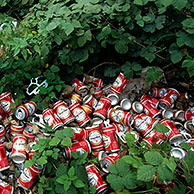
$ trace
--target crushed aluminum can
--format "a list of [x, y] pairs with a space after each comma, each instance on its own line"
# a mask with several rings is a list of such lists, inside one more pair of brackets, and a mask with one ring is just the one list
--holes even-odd
[[15, 117], [19, 120], [23, 120], [29, 116], [29, 112], [26, 106], [25, 105], [25, 104], [21, 105], [16, 108], [15, 114]]
[[54, 111], [53, 109], [48, 108], [44, 110], [42, 114], [43, 116], [44, 121], [47, 123], [48, 123], [49, 127], [50, 125], [52, 129], [55, 130], [60, 127], [63, 126], [63, 123]]
[[12, 186], [0, 179], [0, 190], [2, 194], [13, 194], [14, 190], [14, 187]]
[[72, 143], [72, 146], [66, 147], [64, 147], [64, 151], [63, 154], [66, 159], [70, 159], [72, 158], [72, 154], [70, 153], [75, 152], [79, 152], [81, 154], [85, 153], [86, 151], [89, 155], [91, 152], [91, 148], [90, 144], [87, 140], [83, 140], [81, 141], [80, 141]]
[[139, 114], [134, 114], [134, 119], [132, 124], [135, 129], [144, 136], [145, 136], [149, 133], [151, 132], [158, 122], [158, 120], [147, 115], [143, 113]]
[[91, 165], [86, 166], [86, 169], [88, 176], [89, 185], [94, 186], [96, 189], [96, 194], [103, 193], [101, 192], [106, 192], [108, 189], [106, 182], [104, 181], [97, 169], [93, 164], [89, 164]]
[[125, 98], [121, 100], [120, 105], [124, 111], [129, 111], [131, 108], [131, 101], [129, 99]]
[[192, 119], [193, 116], [194, 118], [194, 111], [188, 110], [184, 112], [184, 119], [187, 120], [187, 121]]
[[24, 168], [24, 169], [19, 177], [17, 181], [20, 187], [21, 187], [26, 190], [29, 190], [34, 184], [38, 178], [39, 175], [42, 171], [43, 167], [42, 165], [38, 165], [34, 164], [35, 165], [28, 167], [30, 168]]
[[72, 87], [74, 87], [76, 92], [78, 92], [79, 94], [80, 90], [85, 89], [87, 89], [87, 87], [84, 83], [79, 80], [80, 79], [75, 78], [72, 82], [71, 85], [72, 83]]
[[103, 130], [103, 136], [102, 134], [103, 140], [103, 144], [104, 142], [105, 151], [108, 153], [117, 152], [121, 149], [120, 148], [117, 138], [115, 129], [113, 125], [109, 125], [111, 126], [105, 127], [101, 130]]
[[136, 101], [132, 103], [131, 110], [132, 113], [142, 113], [144, 109], [143, 105], [140, 103], [140, 102]]
[[12, 159], [14, 163], [23, 163], [26, 159], [26, 152], [25, 147], [27, 143], [27, 138], [23, 135], [18, 135], [14, 137], [13, 142], [12, 148], [11, 159]]
[[[100, 89], [103, 85], [103, 80], [99, 78], [96, 78], [92, 76], [90, 76], [88, 77], [92, 79], [92, 83], [97, 87], [100, 87]], [[83, 81], [86, 85], [87, 83], [86, 84], [86, 79], [84, 76]]]
[[76, 94], [78, 93], [73, 93], [71, 97], [71, 101], [78, 102], [76, 103], [81, 103], [83, 100], [80, 95]]
[[157, 98], [161, 98], [166, 95], [164, 94], [167, 94], [168, 90], [167, 88], [161, 88], [153, 87], [155, 88], [151, 88], [149, 92], [149, 95], [152, 97]]
[[165, 109], [170, 108], [175, 105], [174, 104], [174, 103], [177, 99], [180, 94], [179, 93], [176, 89], [172, 88], [169, 88], [167, 94], [160, 99], [159, 101], [159, 105], [158, 105], [161, 109]]
[[170, 129], [169, 132], [165, 133], [165, 136], [166, 134], [168, 141], [169, 139], [169, 142], [174, 144], [175, 143], [183, 140], [183, 136], [182, 135], [179, 131], [171, 121], [167, 119], [162, 119], [164, 120], [159, 121], [159, 123], [163, 124]]
[[100, 161], [100, 165], [102, 169], [105, 173], [109, 173], [109, 168], [111, 164], [115, 164], [116, 160], [120, 158], [120, 156], [118, 152], [116, 153], [114, 153], [107, 156], [101, 159], [103, 160]]
[[74, 121], [74, 118], [72, 114], [68, 108], [68, 107], [64, 101], [58, 100], [60, 101], [58, 101], [53, 105], [53, 109], [60, 119], [64, 124], [65, 125], [66, 125]]
[[141, 101], [141, 105], [142, 104], [144, 108], [144, 112], [149, 116], [154, 118], [161, 114], [161, 112], [151, 104], [148, 100], [143, 100], [145, 101]]
[[5, 140], [6, 130], [4, 126], [2, 125], [0, 125], [0, 142], [4, 142]]
[[11, 135], [16, 136], [14, 135], [23, 134], [24, 126], [23, 122], [20, 122], [19, 125], [16, 125], [11, 123], [10, 126], [10, 131]]
[[106, 97], [102, 97], [102, 99], [101, 97], [97, 105], [97, 106], [94, 111], [93, 116], [95, 117], [99, 117], [103, 119], [104, 121], [107, 115], [108, 110], [111, 106], [111, 101], [110, 99]]
[[[74, 136], [72, 137], [71, 138], [72, 141], [81, 141], [87, 139], [88, 139], [88, 134], [87, 130], [83, 129], [85, 128], [71, 127], [74, 131]], [[69, 127], [66, 127], [63, 129], [67, 128]]]
[[148, 100], [153, 106], [157, 108], [159, 104], [159, 100], [155, 98], [148, 95], [143, 95], [140, 99], [140, 103], [143, 101]]
[[184, 127], [187, 132], [192, 133], [191, 127], [192, 128], [194, 128], [194, 126], [191, 120], [188, 120], [190, 121], [186, 121], [184, 124]]
[[100, 128], [99, 126], [95, 125], [96, 126], [86, 127], [86, 131], [88, 132], [88, 139], [90, 143], [91, 147], [93, 151], [100, 151], [104, 149], [103, 140], [101, 133]]
[[180, 160], [184, 159], [185, 155], [186, 157], [187, 152], [183, 149], [179, 147], [173, 147], [171, 150], [170, 155], [174, 157], [179, 159]]
[[2, 143], [0, 143], [0, 172], [5, 170], [9, 168], [10, 167], [7, 156], [6, 157], [6, 152], [4, 147]]
[[88, 106], [90, 105], [84, 104], [82, 105], [81, 106], [84, 111], [85, 111], [87, 115], [90, 115], [92, 112], [92, 107]]
[[119, 94], [117, 95], [121, 94], [121, 93], [126, 86], [127, 82], [128, 82], [125, 78], [123, 73], [120, 73], [114, 82], [111, 88], [111, 91], [114, 93]]
[[80, 104], [79, 103], [76, 103], [72, 104], [69, 108], [71, 112], [75, 118], [76, 121], [80, 127], [84, 127], [88, 125], [90, 123], [90, 119], [88, 115], [86, 113], [82, 108]]
[[111, 101], [111, 105], [114, 106], [118, 104], [119, 100], [119, 96], [117, 95], [118, 94], [112, 93], [107, 96]]
[[132, 113], [116, 109], [111, 108], [111, 110], [110, 108], [107, 114], [107, 116], [111, 121], [123, 124], [129, 126], [130, 126], [131, 123], [133, 119], [133, 117]]
[[1, 105], [0, 106], [0, 123], [1, 121], [2, 123], [3, 119], [4, 121], [7, 116], [7, 114]]
[[2, 93], [0, 96], [0, 103], [3, 109], [10, 115], [12, 114], [12, 110], [10, 108], [10, 104], [14, 102], [14, 101], [11, 94], [8, 92], [4, 92], [6, 93]]
[[178, 98], [178, 99], [182, 97], [186, 98], [188, 100], [192, 97], [189, 93], [188, 95], [188, 92], [184, 92], [186, 93], [181, 93]]
[[93, 95], [89, 94], [90, 95], [86, 95], [83, 99], [83, 104], [87, 104], [88, 105], [94, 109], [95, 109], [98, 103], [98, 102]]

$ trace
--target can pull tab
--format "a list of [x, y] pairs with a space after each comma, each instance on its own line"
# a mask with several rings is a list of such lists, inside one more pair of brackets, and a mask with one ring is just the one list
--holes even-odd
[[32, 118], [32, 124], [35, 124], [42, 128], [45, 128], [45, 123], [43, 117], [43, 115], [42, 114], [38, 114], [34, 113], [34, 116], [36, 116]]
[[119, 138], [122, 142], [126, 144], [127, 142], [125, 138], [125, 134], [122, 132], [120, 132], [116, 131], [116, 133]]
[[106, 127], [110, 126], [110, 120], [108, 119], [104, 121], [105, 128]]

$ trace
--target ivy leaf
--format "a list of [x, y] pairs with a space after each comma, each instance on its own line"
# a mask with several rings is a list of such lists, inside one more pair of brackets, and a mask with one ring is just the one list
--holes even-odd
[[49, 52], [49, 48], [45, 45], [41, 47], [41, 54], [44, 58]]
[[117, 40], [115, 46], [114, 46], [116, 51], [120, 54], [124, 54], [127, 53], [128, 49], [128, 46], [126, 41], [122, 40], [118, 40], [118, 42]]
[[162, 162], [163, 158], [160, 153], [153, 151], [149, 151], [145, 153], [144, 156], [146, 161], [153, 165], [160, 165]]
[[157, 123], [154, 129], [156, 129], [154, 130], [160, 133], [165, 133], [169, 132], [170, 129], [166, 126], [160, 123]]
[[57, 146], [61, 140], [57, 137], [53, 137], [49, 143], [50, 146]]
[[75, 179], [77, 180], [73, 181], [73, 183], [76, 188], [80, 188], [85, 187], [85, 184], [79, 179]]
[[158, 177], [162, 179], [162, 181], [167, 181], [167, 182], [172, 180], [173, 178], [173, 172], [168, 169], [166, 165], [160, 165], [158, 168]]
[[181, 61], [181, 60], [183, 57], [183, 52], [177, 47], [176, 43], [174, 43], [170, 46], [169, 51], [170, 55], [171, 53], [170, 58], [171, 60], [174, 64], [180, 61]]
[[47, 162], [47, 157], [43, 156], [42, 156], [37, 160], [37, 164], [42, 165], [46, 164]]
[[137, 171], [137, 180], [140, 180], [145, 182], [149, 182], [149, 181], [153, 180], [153, 176], [155, 175], [155, 168], [153, 166], [149, 165], [144, 165], [140, 167], [139, 167]]

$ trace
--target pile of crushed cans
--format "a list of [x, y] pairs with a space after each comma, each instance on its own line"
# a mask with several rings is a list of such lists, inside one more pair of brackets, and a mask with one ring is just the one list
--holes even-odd
[[[14, 115], [9, 105], [14, 101], [11, 94], [7, 92], [0, 95], [0, 131], [0, 193], [9, 194], [14, 193], [14, 186], [20, 187], [29, 191], [37, 180], [43, 168], [41, 165], [34, 165], [28, 168], [24, 168], [24, 162], [31, 159], [38, 150], [33, 150], [33, 146], [39, 140], [34, 129], [38, 128], [46, 138], [49, 134], [44, 132], [46, 122], [54, 131], [70, 127], [74, 130], [74, 136], [71, 138], [72, 142], [72, 146], [64, 148], [63, 154], [66, 160], [70, 160], [72, 156], [72, 152], [88, 153], [88, 157], [92, 153], [98, 160], [102, 169], [105, 173], [109, 173], [110, 164], [114, 164], [117, 159], [121, 157], [120, 152], [122, 148], [119, 143], [121, 140], [123, 144], [127, 143], [125, 137], [127, 133], [133, 134], [136, 142], [144, 141], [150, 148], [153, 143], [160, 145], [167, 140], [172, 144], [171, 156], [182, 159], [187, 155], [187, 151], [180, 147], [180, 143], [185, 142], [193, 146], [192, 132], [194, 132], [194, 108], [190, 107], [186, 110], [179, 110], [175, 108], [175, 102], [182, 98], [189, 100], [189, 97], [187, 93], [180, 94], [175, 88], [160, 88], [154, 87], [150, 89], [148, 93], [143, 95], [136, 101], [132, 102], [127, 98], [120, 99], [120, 95], [130, 80], [126, 80], [122, 72], [120, 73], [114, 82], [104, 87], [102, 79], [89, 76], [81, 81], [77, 78], [72, 81], [72, 87], [74, 91], [67, 95], [63, 94], [59, 99], [55, 100], [51, 107], [44, 110], [41, 114], [36, 114], [37, 106], [33, 101], [29, 101], [24, 104], [17, 107]], [[104, 192], [109, 188], [94, 164], [90, 164], [85, 167], [88, 174], [89, 183], [96, 188], [96, 193]], [[4, 179], [4, 172], [10, 169], [12, 165], [20, 169], [21, 173], [17, 180], [16, 186], [7, 183]], [[155, 130], [155, 126], [159, 123], [169, 128], [169, 132], [165, 133], [160, 133]], [[28, 121], [28, 117], [32, 117], [32, 121]], [[13, 173], [8, 175], [13, 178]], [[47, 87], [46, 81], [44, 84]], [[29, 149], [27, 150], [27, 144]]]

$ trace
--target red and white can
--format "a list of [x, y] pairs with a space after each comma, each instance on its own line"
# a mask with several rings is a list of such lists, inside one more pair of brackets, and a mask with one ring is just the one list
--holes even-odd
[[90, 120], [89, 116], [87, 115], [85, 111], [84, 111], [79, 103], [75, 103], [73, 104], [69, 107], [69, 108], [71, 112], [75, 118], [76, 121], [80, 127], [84, 127], [89, 124]]
[[24, 136], [28, 139], [34, 139], [35, 135], [33, 132], [32, 126], [26, 126], [23, 131]]
[[145, 136], [149, 133], [151, 132], [158, 122], [158, 120], [147, 115], [143, 113], [139, 114], [134, 114], [133, 127], [144, 136]]
[[86, 95], [83, 99], [83, 104], [85, 104], [89, 105], [89, 106], [94, 108], [95, 109], [98, 103], [98, 102], [94, 97], [93, 95], [89, 94], [90, 95]]
[[121, 100], [120, 105], [124, 111], [129, 111], [130, 110], [132, 105], [130, 100], [126, 98], [125, 98]]
[[4, 142], [5, 140], [6, 129], [5, 128], [3, 125], [0, 125], [0, 142]]
[[37, 110], [37, 106], [35, 102], [31, 101], [30, 101], [26, 103], [25, 102], [25, 106], [26, 106], [29, 113], [29, 116], [32, 116]]
[[95, 116], [92, 120], [92, 124], [95, 125], [100, 126], [101, 130], [104, 126], [104, 120], [100, 118], [96, 117]]
[[88, 175], [88, 177], [89, 185], [94, 186], [96, 189], [96, 194], [97, 194], [107, 191], [108, 189], [106, 182], [104, 181], [97, 169], [93, 164], [86, 166], [86, 171]]
[[84, 140], [80, 141], [72, 143], [72, 146], [68, 147], [65, 147], [64, 149], [64, 153], [63, 153], [65, 157], [65, 158], [70, 159], [71, 159], [72, 155], [72, 152], [79, 152], [81, 154], [85, 153], [86, 151], [89, 155], [91, 152], [91, 148], [90, 144], [87, 140]]
[[27, 143], [27, 138], [23, 135], [18, 135], [14, 137], [12, 147], [11, 159], [12, 159], [14, 163], [23, 163], [25, 161], [26, 157], [26, 152], [25, 147]]
[[132, 113], [142, 113], [144, 109], [143, 105], [140, 103], [140, 102], [136, 101], [132, 103], [131, 110]]
[[96, 99], [100, 99], [102, 97], [103, 93], [102, 89], [98, 87], [96, 87], [95, 90], [94, 96]]
[[144, 112], [149, 116], [154, 118], [158, 116], [159, 114], [160, 116], [160, 111], [151, 104], [148, 100], [143, 100], [145, 101], [141, 101], [141, 105], [142, 104], [144, 108]]
[[163, 124], [167, 127], [169, 128], [169, 132], [165, 133], [165, 136], [166, 134], [168, 140], [170, 141], [168, 142], [175, 143], [184, 139], [182, 135], [179, 131], [171, 121], [167, 119], [164, 119], [159, 122], [159, 123]]
[[88, 133], [88, 138], [91, 145], [93, 151], [99, 151], [104, 149], [103, 141], [101, 133], [100, 128], [99, 126], [93, 126], [91, 127], [87, 127], [86, 130]]
[[93, 83], [96, 87], [100, 87], [100, 89], [103, 85], [103, 80], [99, 78], [93, 78]]
[[73, 116], [68, 108], [68, 107], [64, 101], [58, 100], [60, 101], [56, 102], [53, 106], [53, 109], [63, 123], [66, 125], [72, 122], [73, 120], [74, 122], [74, 118]]
[[114, 106], [118, 104], [119, 100], [119, 96], [118, 95], [114, 93], [110, 93], [107, 97], [111, 100], [111, 105]]
[[33, 149], [33, 146], [37, 143], [35, 142], [31, 142], [30, 144], [29, 142], [30, 150], [28, 154], [28, 156], [29, 160], [33, 160], [31, 159], [33, 158], [35, 153], [38, 153], [38, 149], [34, 150], [36, 149]]
[[72, 82], [72, 87], [74, 87], [76, 92], [78, 92], [82, 89], [87, 89], [87, 87], [84, 83], [79, 80], [80, 79], [75, 78]]
[[80, 95], [76, 94], [78, 93], [73, 93], [71, 97], [71, 101], [72, 101], [76, 102], [80, 104], [83, 100]]
[[169, 88], [167, 94], [160, 99], [159, 102], [159, 107], [162, 109], [166, 109], [171, 107], [175, 104], [174, 103], [180, 94], [179, 93], [176, 89], [172, 88]]
[[168, 90], [167, 88], [161, 88], [153, 87], [155, 88], [151, 88], [149, 92], [149, 95], [152, 97], [157, 98], [161, 98], [167, 94]]
[[29, 116], [29, 112], [28, 109], [25, 104], [21, 105], [16, 108], [15, 114], [15, 117], [19, 120], [23, 120]]
[[90, 115], [92, 112], [92, 107], [86, 104], [82, 104], [84, 105], [81, 105], [82, 109], [86, 112], [87, 115]]
[[0, 96], [0, 103], [4, 110], [10, 115], [12, 114], [12, 110], [10, 108], [10, 104], [14, 102], [14, 101], [11, 94], [9, 92], [4, 92], [6, 93], [2, 93]]
[[140, 103], [143, 103], [141, 102], [147, 100], [155, 107], [157, 107], [159, 103], [159, 100], [155, 98], [148, 95], [143, 95], [140, 99]]
[[63, 126], [63, 123], [54, 111], [53, 109], [48, 108], [44, 110], [42, 114], [43, 114], [43, 118], [46, 123], [48, 123], [48, 125], [52, 127], [53, 130], [55, 130], [60, 127]]
[[[185, 121], [184, 115], [184, 111], [182, 110], [175, 110], [174, 113], [174, 115], [173, 115], [175, 119], [175, 120], [184, 121]], [[194, 115], [194, 114], [193, 113], [193, 115]]]
[[20, 125], [10, 124], [10, 131], [11, 135], [16, 136], [14, 135], [23, 134], [24, 126], [25, 125], [21, 122], [18, 124]]
[[133, 118], [132, 113], [121, 110], [111, 108], [108, 112], [107, 115], [107, 116], [111, 121], [123, 124], [129, 126], [130, 126], [131, 123]]
[[5, 148], [4, 147], [2, 143], [0, 143], [0, 171], [3, 171], [9, 168], [10, 167], [9, 164], [6, 154]]
[[108, 110], [111, 106], [111, 101], [110, 99], [106, 97], [101, 97], [99, 101], [96, 108], [95, 109], [95, 110], [93, 114], [95, 118], [96, 116], [102, 118], [104, 121], [107, 115]]
[[194, 112], [190, 110], [188, 110], [184, 112], [184, 119], [188, 121], [189, 119], [190, 121], [193, 116], [194, 118]]
[[115, 129], [113, 125], [109, 125], [108, 127], [105, 127], [101, 130], [103, 130], [103, 141], [105, 149], [107, 153], [117, 152], [121, 149], [120, 148], [117, 138]]
[[121, 92], [122, 94], [122, 92], [126, 85], [127, 81], [124, 76], [123, 73], [120, 73], [114, 82], [111, 88], [111, 91], [119, 95]]
[[42, 172], [43, 166], [41, 165], [33, 165], [28, 168], [24, 168], [24, 169], [18, 179], [19, 186], [26, 190], [30, 189], [34, 184], [38, 178], [39, 174]]
[[105, 173], [109, 173], [109, 168], [111, 164], [115, 164], [116, 160], [120, 158], [120, 154], [117, 152], [118, 153], [114, 153], [109, 155], [105, 157], [100, 161], [100, 165], [102, 169]]
[[2, 122], [7, 116], [7, 114], [1, 105], [0, 106], [0, 122]]
[[72, 137], [71, 138], [72, 141], [80, 141], [88, 138], [88, 133], [84, 128], [72, 127], [71, 127], [74, 131], [74, 136]]
[[12, 186], [0, 179], [0, 193], [3, 194], [13, 194], [14, 190], [14, 187]]
[[130, 126], [123, 125], [118, 123], [112, 123], [112, 124], [114, 127], [117, 133], [118, 131], [118, 133], [121, 132], [125, 134], [130, 131], [132, 130]]

